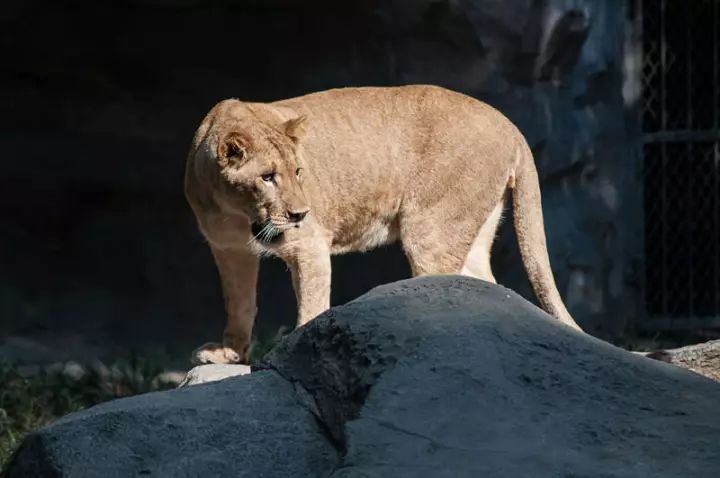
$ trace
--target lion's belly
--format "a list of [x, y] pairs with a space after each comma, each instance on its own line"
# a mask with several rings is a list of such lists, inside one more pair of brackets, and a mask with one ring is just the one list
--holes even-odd
[[331, 252], [334, 254], [339, 254], [351, 252], [362, 252], [370, 250], [380, 246], [395, 242], [399, 237], [399, 228], [396, 218], [374, 218], [374, 219], [363, 221], [359, 224], [354, 224], [353, 227], [340, 228], [334, 234]]

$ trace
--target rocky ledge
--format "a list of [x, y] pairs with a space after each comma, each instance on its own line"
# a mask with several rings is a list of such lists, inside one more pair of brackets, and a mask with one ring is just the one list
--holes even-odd
[[26, 438], [7, 471], [8, 478], [31, 476], [85, 477], [166, 476], [323, 477], [373, 476], [414, 477], [504, 476], [713, 477], [720, 468], [720, 385], [695, 373], [622, 350], [562, 325], [508, 289], [469, 278], [448, 276], [413, 279], [383, 286], [342, 307], [334, 308], [286, 337], [250, 375], [113, 401], [68, 416]]

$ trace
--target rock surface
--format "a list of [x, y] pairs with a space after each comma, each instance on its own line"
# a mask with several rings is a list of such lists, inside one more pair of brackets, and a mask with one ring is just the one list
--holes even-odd
[[264, 476], [268, 477], [311, 476], [475, 477], [483, 476], [713, 477], [720, 468], [720, 413], [720, 384], [685, 370], [630, 353], [565, 327], [508, 289], [468, 278], [448, 276], [421, 278], [383, 286], [342, 307], [335, 308], [286, 337], [249, 376], [115, 401], [69, 416], [27, 438], [8, 470], [8, 477], [33, 476]]
[[647, 357], [666, 362], [691, 370], [714, 380], [720, 382], [720, 340], [714, 340], [703, 343], [691, 345], [674, 349], [662, 350], [654, 351], [647, 354]]
[[337, 451], [324, 437], [312, 413], [302, 403], [292, 384], [272, 372], [262, 372], [241, 379], [148, 394], [107, 403], [64, 418], [40, 432], [26, 438], [17, 456], [6, 472], [8, 477], [126, 477], [130, 476], [185, 477], [203, 476], [262, 477], [312, 477], [319, 470], [330, 469], [337, 460]]

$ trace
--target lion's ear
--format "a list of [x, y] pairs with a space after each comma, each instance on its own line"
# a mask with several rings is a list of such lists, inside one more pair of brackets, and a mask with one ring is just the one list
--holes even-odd
[[293, 141], [298, 142], [304, 137], [307, 131], [307, 117], [303, 115], [294, 118], [289, 120], [284, 123], [283, 126], [286, 135], [290, 137]]
[[247, 156], [245, 141], [239, 133], [235, 132], [229, 132], [221, 140], [218, 145], [217, 155], [221, 163], [228, 164], [238, 165], [244, 162]]

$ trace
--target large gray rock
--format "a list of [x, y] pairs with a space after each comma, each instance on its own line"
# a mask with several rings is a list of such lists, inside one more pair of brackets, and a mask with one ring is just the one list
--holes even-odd
[[232, 477], [311, 477], [317, 470], [330, 469], [337, 461], [337, 450], [324, 438], [323, 433], [310, 409], [302, 404], [310, 402], [294, 389], [293, 385], [270, 370], [213, 384], [192, 386], [167, 392], [157, 392], [103, 404], [66, 417], [41, 431], [26, 438], [8, 470], [8, 477], [111, 477], [146, 476], [169, 477], [223, 476]]
[[627, 352], [563, 326], [508, 289], [467, 278], [446, 276], [416, 279], [383, 286], [345, 306], [335, 308], [284, 339], [252, 374], [209, 384], [115, 401], [65, 418], [26, 439], [10, 468], [8, 476], [127, 476], [138, 474], [157, 476], [333, 476], [454, 477], [499, 476], [708, 477], [720, 470], [720, 412], [720, 385], [692, 372]]

